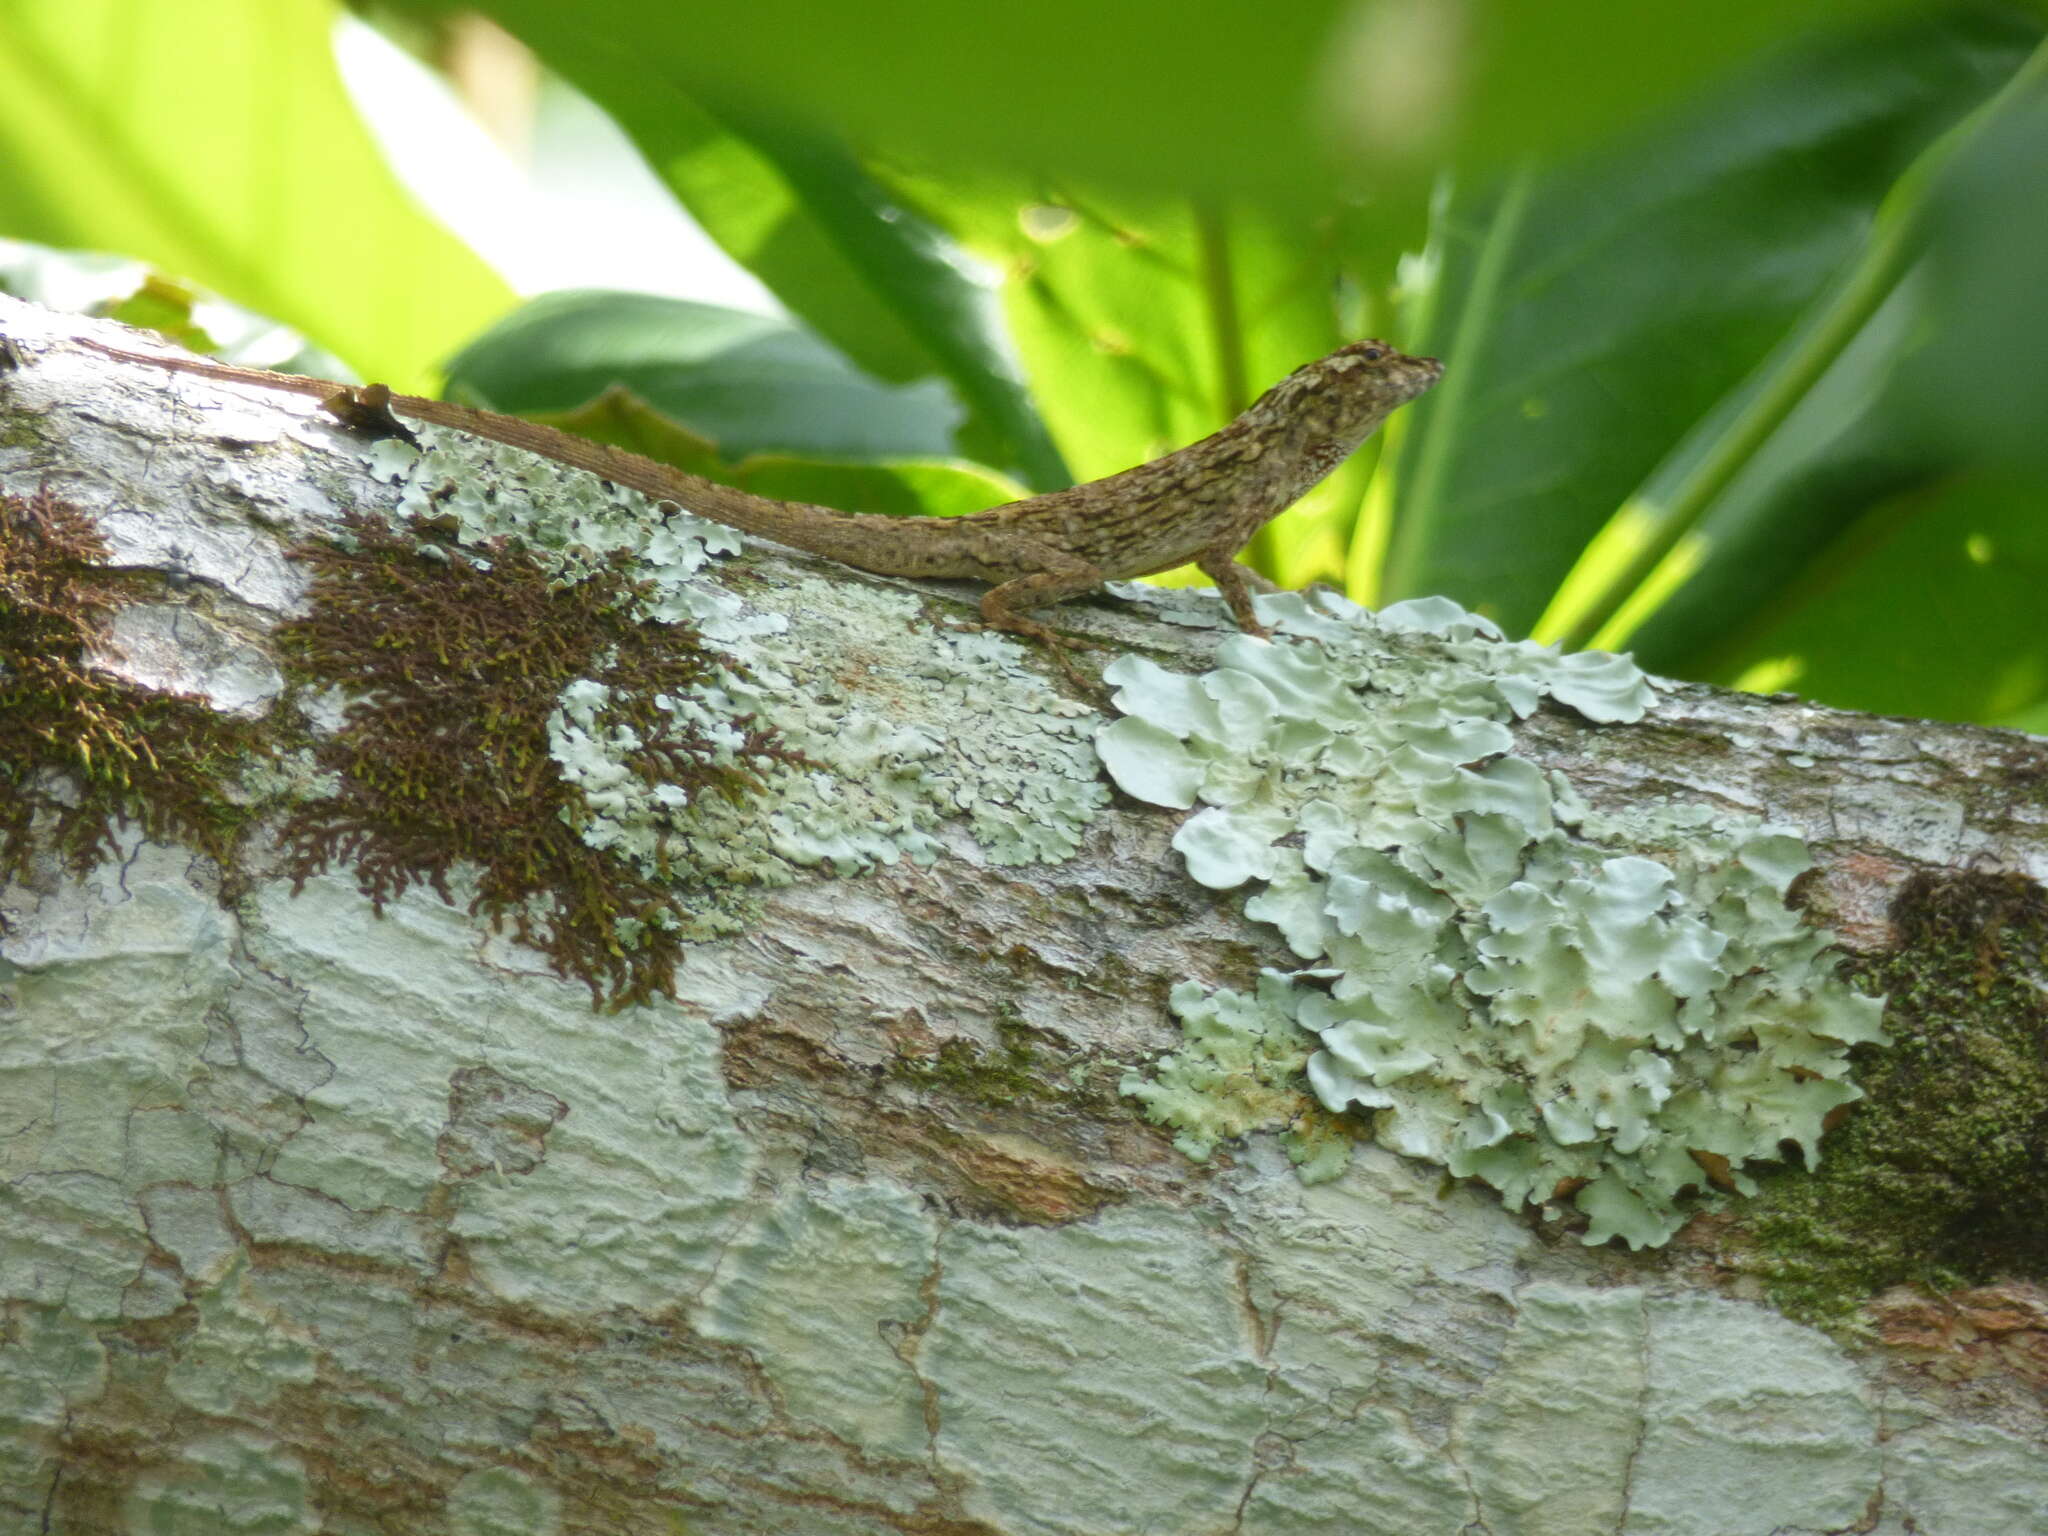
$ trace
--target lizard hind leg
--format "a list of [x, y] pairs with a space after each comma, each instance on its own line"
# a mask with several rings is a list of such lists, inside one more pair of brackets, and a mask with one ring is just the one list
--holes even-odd
[[1086, 693], [1095, 687], [1079, 674], [1067, 654], [1069, 647], [1100, 648], [1101, 642], [1061, 633], [1025, 615], [1018, 610], [1049, 605], [1097, 588], [1105, 580], [1100, 568], [1090, 562], [1057, 551], [1045, 550], [1045, 568], [999, 583], [982, 596], [979, 609], [987, 627], [1025, 636], [1045, 646], [1068, 681]]
[[1058, 556], [1047, 561], [1047, 567], [1000, 583], [984, 594], [980, 603], [981, 617], [989, 627], [1025, 635], [1049, 644], [1067, 643], [1093, 647], [1098, 643], [1063, 635], [1024, 615], [1019, 610], [1048, 606], [1100, 587], [1105, 578], [1099, 567], [1078, 557]]

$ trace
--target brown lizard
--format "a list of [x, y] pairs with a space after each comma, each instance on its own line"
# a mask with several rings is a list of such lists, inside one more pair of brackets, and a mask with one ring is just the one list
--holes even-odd
[[178, 356], [127, 351], [85, 337], [80, 344], [123, 361], [321, 398], [329, 411], [351, 425], [392, 423], [388, 411], [528, 450], [726, 525], [875, 574], [929, 578], [970, 578], [991, 584], [979, 607], [986, 624], [1058, 646], [1062, 637], [1020, 612], [1083, 594], [1106, 581], [1154, 574], [1192, 561], [1216, 582], [1241, 631], [1266, 636], [1251, 603], [1251, 584], [1271, 585], [1234, 559], [1256, 531], [1334, 470], [1398, 407], [1428, 390], [1442, 374], [1437, 359], [1408, 357], [1380, 340], [1357, 341], [1288, 375], [1222, 429], [1184, 448], [1102, 479], [957, 517], [899, 517], [851, 513], [754, 495], [639, 455], [522, 419], [448, 402]]

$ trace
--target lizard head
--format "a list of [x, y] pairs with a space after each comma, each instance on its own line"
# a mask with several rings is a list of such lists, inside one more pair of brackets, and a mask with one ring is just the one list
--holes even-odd
[[1371, 413], [1367, 430], [1391, 411], [1423, 394], [1440, 379], [1444, 367], [1437, 358], [1409, 356], [1381, 340], [1366, 339], [1350, 344], [1298, 371], [1292, 378], [1304, 380], [1320, 395], [1346, 400]]
[[1380, 339], [1359, 340], [1300, 368], [1275, 385], [1246, 413], [1248, 418], [1292, 429], [1314, 457], [1330, 460], [1325, 469], [1350, 453], [1393, 411], [1427, 391], [1441, 378], [1442, 365], [1437, 359], [1408, 356]]

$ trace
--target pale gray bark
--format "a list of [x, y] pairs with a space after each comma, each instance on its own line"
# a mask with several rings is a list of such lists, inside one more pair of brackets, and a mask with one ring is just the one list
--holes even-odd
[[[1305, 1189], [1266, 1136], [1191, 1164], [1116, 1085], [1181, 1039], [1165, 994], [1184, 978], [1248, 990], [1260, 967], [1295, 964], [1275, 934], [1187, 877], [1168, 843], [1182, 817], [1119, 797], [1089, 822], [1071, 858], [999, 867], [957, 821], [939, 859], [772, 889], [751, 932], [689, 950], [675, 1000], [597, 1016], [581, 987], [419, 891], [375, 917], [342, 873], [293, 894], [254, 850], [255, 886], [224, 907], [215, 871], [183, 850], [137, 843], [82, 882], [50, 869], [0, 895], [12, 926], [0, 970], [0, 1532], [1515, 1532], [2034, 1531], [2048, 1525], [2040, 1381], [2022, 1368], [1850, 1343], [1780, 1317], [1686, 1240], [1646, 1255], [1588, 1249], [1432, 1167], [1363, 1145], [1338, 1182]], [[117, 365], [61, 346], [79, 322], [0, 300], [21, 363], [0, 376], [0, 490], [50, 489], [94, 514], [137, 586], [110, 667], [258, 715], [281, 685], [268, 634], [304, 592], [284, 549], [350, 504], [389, 504], [354, 446], [304, 401]], [[2040, 739], [1673, 686], [1641, 725], [1601, 727], [1546, 709], [1518, 728], [1519, 748], [1593, 800], [1670, 792], [1799, 828], [1820, 860], [1807, 900], [1858, 950], [1890, 943], [1888, 907], [1913, 871], [2048, 873]], [[790, 556], [759, 565], [748, 599], [820, 630], [842, 664], [792, 678], [793, 692], [885, 699], [923, 630], [879, 609], [901, 636], [831, 631], [908, 587]], [[1198, 672], [1219, 638], [1113, 598], [1060, 611], [1059, 622]], [[1009, 741], [1016, 697], [994, 694], [970, 729]]]

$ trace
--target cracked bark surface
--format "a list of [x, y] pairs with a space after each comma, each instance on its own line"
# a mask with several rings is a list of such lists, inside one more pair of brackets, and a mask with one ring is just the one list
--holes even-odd
[[[1117, 798], [1061, 862], [992, 867], [955, 828], [946, 858], [769, 890], [748, 932], [687, 948], [674, 999], [598, 1016], [580, 987], [420, 890], [375, 916], [342, 873], [293, 894], [260, 842], [229, 904], [208, 861], [135, 838], [83, 880], [47, 866], [0, 894], [10, 925], [0, 956], [0, 1529], [671, 1532], [1958, 1531], [2038, 1530], [2048, 1506], [2048, 1307], [2034, 1271], [1874, 1305], [1875, 1338], [1805, 1327], [1769, 1306], [1740, 1202], [1654, 1254], [1582, 1249], [1563, 1224], [1506, 1212], [1492, 1192], [1364, 1144], [1338, 1183], [1304, 1189], [1267, 1137], [1193, 1165], [1116, 1090], [1123, 1072], [1180, 1043], [1165, 994], [1183, 978], [1239, 988], [1290, 954], [1231, 897], [1190, 882], [1168, 843], [1181, 817]], [[0, 326], [28, 355], [0, 377], [0, 490], [50, 489], [100, 521], [133, 597], [115, 630], [126, 676], [261, 712], [272, 630], [300, 598], [285, 546], [334, 518], [350, 485], [374, 500], [357, 451], [301, 404], [63, 352], [71, 320], [0, 300]], [[2048, 744], [2035, 737], [1671, 685], [1642, 725], [1598, 728], [1546, 707], [1517, 728], [1518, 748], [1598, 802], [1671, 792], [1798, 827], [1820, 863], [1796, 894], [1862, 957], [1895, 954], [1910, 879], [2036, 887], [2048, 869]], [[1059, 610], [1058, 622], [1187, 671], [1207, 665], [1216, 632], [1169, 627], [1112, 598]], [[750, 578], [915, 591], [940, 611], [973, 602], [969, 588], [890, 582], [771, 553]], [[2040, 987], [2041, 953], [1979, 945], [1992, 976]]]

